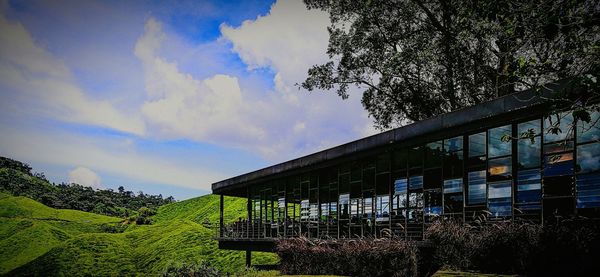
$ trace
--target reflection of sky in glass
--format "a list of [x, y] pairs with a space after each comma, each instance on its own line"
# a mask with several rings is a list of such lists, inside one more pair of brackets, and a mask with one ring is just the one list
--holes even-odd
[[469, 136], [469, 157], [474, 157], [484, 155], [486, 154], [486, 133], [484, 132], [480, 133]]
[[600, 143], [591, 143], [593, 144], [582, 145], [578, 146], [577, 151], [577, 163], [580, 169], [579, 173], [585, 173], [600, 170]]
[[457, 150], [462, 150], [463, 142], [463, 137], [461, 136], [453, 138], [445, 140], [444, 141], [444, 150], [448, 152], [459, 151]]
[[[572, 138], [572, 132], [568, 132], [569, 128], [571, 127], [573, 122], [573, 118], [571, 113], [565, 112], [567, 113], [562, 113], [558, 115], [553, 115], [544, 119], [544, 142], [554, 142], [564, 140], [567, 138], [567, 133], [569, 134], [569, 138]], [[557, 135], [550, 132], [548, 132], [550, 127], [554, 126], [558, 123], [560, 130]]]
[[[518, 144], [518, 161], [521, 168], [526, 168], [539, 167], [541, 163], [540, 149], [541, 147], [541, 137], [535, 137], [533, 143], [529, 138], [519, 139]], [[519, 136], [523, 133], [528, 131], [529, 129], [533, 129], [535, 134], [539, 134], [541, 130], [540, 125], [540, 120], [532, 120], [534, 121], [525, 122], [518, 125], [518, 130]]]
[[486, 194], [486, 171], [477, 171], [473, 172], [469, 172], [468, 177], [468, 203], [471, 204], [484, 203]]
[[577, 142], [581, 143], [593, 141], [600, 141], [600, 112], [591, 112], [591, 119], [590, 123], [586, 123], [580, 120], [577, 127], [578, 127]]
[[490, 183], [489, 185], [488, 196], [489, 199], [511, 197], [511, 191], [512, 183], [509, 181], [505, 182]]
[[495, 128], [489, 130], [489, 137], [488, 144], [489, 156], [492, 157], [502, 156], [511, 154], [511, 145], [510, 141], [504, 142], [500, 139], [505, 135], [512, 136], [511, 126], [509, 125]]

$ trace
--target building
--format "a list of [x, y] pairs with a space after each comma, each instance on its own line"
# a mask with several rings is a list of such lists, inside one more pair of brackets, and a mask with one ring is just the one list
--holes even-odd
[[[549, 116], [546, 99], [531, 91], [524, 91], [375, 135], [296, 159], [212, 184], [213, 193], [221, 196], [221, 219], [218, 239], [220, 248], [241, 250], [252, 251], [268, 251], [272, 249], [274, 238], [300, 236], [312, 238], [346, 238], [387, 236], [391, 234], [409, 239], [421, 239], [426, 226], [440, 218], [452, 218], [466, 223], [512, 219], [522, 219], [541, 223], [559, 216], [579, 215], [598, 218], [600, 211], [600, 125], [596, 122], [600, 116], [598, 112], [593, 113], [592, 124], [581, 122], [574, 124], [571, 112], [567, 111]], [[223, 195], [247, 198], [247, 218], [231, 225], [223, 225]], [[554, 84], [542, 94], [547, 97], [561, 85]], [[523, 133], [535, 134], [533, 138], [520, 138]], [[560, 127], [562, 132], [552, 133], [552, 127]]]

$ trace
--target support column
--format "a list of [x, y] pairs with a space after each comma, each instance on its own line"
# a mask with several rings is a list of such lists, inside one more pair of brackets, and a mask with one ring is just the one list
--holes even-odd
[[247, 268], [251, 267], [251, 252], [250, 250], [246, 250], [246, 266]]
[[250, 192], [250, 188], [247, 188], [247, 227], [247, 232], [246, 237], [249, 238], [250, 238], [250, 234], [252, 228], [253, 230], [252, 221], [252, 201]]
[[223, 215], [224, 211], [224, 196], [222, 193], [220, 196], [220, 210], [219, 233], [220, 237], [223, 237], [224, 233], [224, 219]]

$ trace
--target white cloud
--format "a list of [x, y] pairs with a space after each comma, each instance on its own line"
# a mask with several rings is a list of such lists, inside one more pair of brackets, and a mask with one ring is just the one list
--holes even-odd
[[79, 166], [73, 170], [69, 174], [69, 184], [76, 183], [74, 184], [79, 184], [84, 186], [88, 186], [94, 189], [102, 189], [103, 187], [101, 183], [101, 178], [93, 171], [88, 168]]
[[101, 126], [135, 134], [143, 134], [144, 130], [143, 123], [138, 117], [124, 114], [115, 108], [110, 101], [102, 99], [94, 99], [87, 96], [85, 91], [78, 86], [70, 71], [64, 63], [40, 46], [30, 34], [20, 23], [10, 22], [0, 14], [0, 96], [2, 100], [0, 106], [7, 112], [14, 114], [21, 115], [49, 117], [65, 121]]
[[181, 187], [206, 190], [210, 190], [211, 183], [228, 177], [217, 169], [201, 167], [182, 158], [178, 159], [136, 150], [130, 138], [111, 137], [107, 138], [86, 136], [69, 133], [52, 128], [41, 129], [18, 126], [5, 126], [0, 123], [0, 131], [2, 135], [0, 143], [0, 156], [6, 156], [22, 161], [50, 164], [71, 167], [78, 165], [82, 167], [92, 168], [104, 174], [123, 177], [144, 182], [172, 185]]
[[[143, 63], [145, 79], [146, 100], [141, 109], [145, 120], [148, 135], [166, 138], [186, 138], [202, 142], [208, 142], [228, 147], [236, 147], [257, 153], [272, 160], [280, 161], [319, 150], [373, 133], [370, 121], [356, 96], [344, 102], [334, 93], [315, 92], [311, 94], [299, 90], [294, 84], [303, 81], [309, 66], [326, 61], [328, 15], [319, 11], [308, 11], [300, 1], [279, 1], [273, 5], [269, 14], [244, 22], [240, 27], [220, 26], [223, 37], [214, 43], [229, 42], [251, 71], [257, 68], [270, 68], [274, 73], [273, 90], [265, 91], [250, 87], [241, 87], [239, 77], [231, 74], [218, 74], [202, 79], [185, 71], [175, 60], [186, 60], [178, 57], [176, 53], [165, 53], [165, 49], [177, 49], [184, 57], [195, 51], [197, 46], [184, 44], [182, 39], [164, 29], [161, 23], [151, 17], [146, 23], [144, 33], [137, 41], [134, 53]], [[198, 67], [214, 65], [213, 59], [202, 59], [196, 61]]]

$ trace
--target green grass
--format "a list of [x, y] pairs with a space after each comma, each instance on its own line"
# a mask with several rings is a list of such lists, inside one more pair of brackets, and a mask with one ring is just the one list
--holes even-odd
[[[138, 226], [132, 225], [125, 232], [116, 234], [102, 233], [101, 224], [118, 224], [122, 219], [79, 211], [54, 209], [25, 197], [14, 197], [0, 192], [0, 274], [17, 275], [60, 275], [64, 276], [77, 275], [155, 275], [163, 271], [168, 265], [195, 262], [206, 262], [222, 271], [231, 272], [239, 272], [244, 269], [245, 253], [240, 251], [219, 250], [216, 241], [212, 239], [213, 232], [203, 224], [207, 221], [216, 223], [219, 217], [219, 198], [213, 194], [167, 205], [161, 207], [153, 218], [155, 224]], [[246, 200], [227, 198], [225, 215], [228, 222], [244, 215]], [[270, 264], [278, 262], [274, 254], [262, 253], [253, 253], [253, 264]]]

